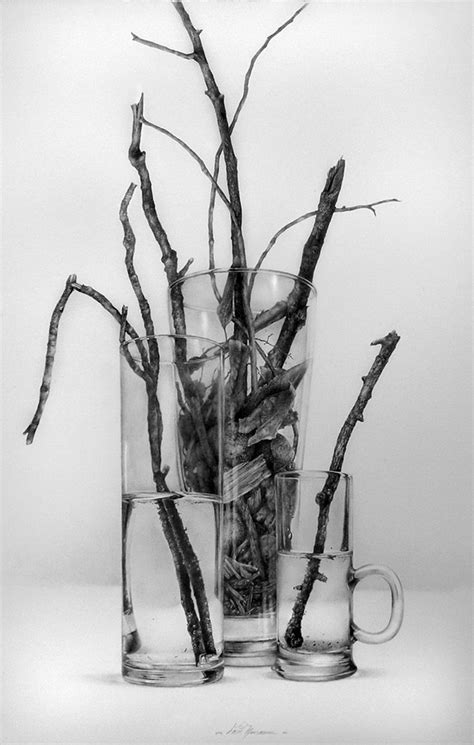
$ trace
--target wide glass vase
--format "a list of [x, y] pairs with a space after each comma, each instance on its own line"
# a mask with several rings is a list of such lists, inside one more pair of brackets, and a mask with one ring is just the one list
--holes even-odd
[[211, 341], [188, 337], [158, 336], [132, 340], [121, 345], [122, 509], [123, 632], [122, 637], [122, 673], [125, 680], [132, 683], [159, 686], [195, 685], [219, 680], [223, 673], [222, 496], [223, 367], [221, 350]]
[[223, 545], [224, 577], [224, 631], [226, 664], [247, 666], [272, 665], [276, 649], [276, 591], [275, 476], [280, 471], [300, 467], [302, 463], [314, 333], [313, 321], [316, 291], [309, 282], [288, 273], [266, 270], [235, 269], [217, 270], [187, 275], [170, 287], [170, 315], [175, 327], [184, 319], [187, 333], [200, 334], [220, 342], [223, 348], [225, 381], [224, 476], [224, 530]]

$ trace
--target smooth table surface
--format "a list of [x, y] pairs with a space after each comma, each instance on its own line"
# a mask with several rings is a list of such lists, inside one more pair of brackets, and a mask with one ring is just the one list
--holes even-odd
[[[267, 668], [226, 668], [224, 679], [216, 684], [185, 689], [140, 687], [123, 682], [120, 673], [120, 588], [113, 586], [42, 586], [4, 587], [3, 610], [3, 743], [219, 743], [354, 744], [472, 743], [472, 649], [471, 600], [467, 588], [448, 592], [414, 591], [406, 593], [405, 617], [401, 632], [394, 640], [378, 647], [356, 643], [354, 655], [359, 671], [350, 678], [323, 683], [302, 683], [283, 680]], [[382, 625], [387, 608], [381, 592], [359, 590], [356, 605], [356, 621], [372, 628]]]

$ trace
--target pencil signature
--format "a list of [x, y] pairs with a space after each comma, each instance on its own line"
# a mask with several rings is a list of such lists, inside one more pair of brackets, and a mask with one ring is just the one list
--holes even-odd
[[[277, 735], [278, 733], [272, 730], [257, 729], [251, 724], [247, 722], [234, 722], [232, 726], [227, 731], [219, 730], [214, 733], [217, 735], [221, 735], [225, 736], [234, 735], [240, 735], [243, 740], [249, 736]], [[287, 731], [284, 731], [278, 734], [286, 735]]]

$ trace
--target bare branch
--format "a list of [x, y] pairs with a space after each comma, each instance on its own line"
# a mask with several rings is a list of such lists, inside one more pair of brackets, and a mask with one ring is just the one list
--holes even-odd
[[180, 17], [192, 43], [194, 52], [193, 57], [199, 66], [206, 85], [206, 92], [214, 108], [223, 150], [230, 202], [237, 221], [232, 221], [232, 236], [233, 267], [246, 267], [245, 249], [240, 230], [242, 223], [242, 209], [240, 195], [237, 160], [233, 147], [227, 114], [224, 102], [224, 98], [218, 87], [204, 51], [199, 32], [194, 26], [189, 15], [180, 0], [176, 0], [173, 4]]
[[[271, 239], [255, 265], [255, 272], [259, 269], [271, 249], [281, 235], [289, 229], [311, 217], [316, 217], [318, 213], [318, 210], [314, 210], [306, 213], [291, 221], [278, 230]], [[394, 202], [399, 202], [400, 200], [393, 198], [378, 201], [362, 205], [336, 207], [334, 211], [340, 213], [353, 211], [363, 209], [367, 209], [372, 211], [375, 216], [376, 214], [374, 207], [383, 204]], [[254, 276], [253, 274], [250, 282], [253, 287]]]
[[123, 318], [123, 314], [104, 296], [92, 288], [77, 283], [76, 274], [68, 277], [65, 288], [52, 313], [49, 328], [45, 364], [37, 408], [31, 422], [24, 432], [26, 436], [26, 444], [32, 444], [43, 413], [50, 391], [54, 361], [56, 351], [59, 323], [68, 299], [74, 290], [87, 294], [101, 304], [115, 319], [130, 337], [137, 339], [138, 335], [134, 328]]
[[336, 208], [335, 212], [346, 212], [353, 211], [361, 209], [367, 209], [371, 211], [376, 216], [375, 206], [392, 202], [400, 202], [400, 199], [395, 198], [388, 199], [382, 200], [367, 204], [351, 206], [348, 207], [344, 206]]
[[65, 288], [60, 298], [53, 311], [50, 322], [46, 356], [42, 382], [40, 389], [40, 395], [38, 405], [31, 422], [23, 433], [26, 437], [26, 443], [31, 444], [33, 440], [49, 395], [57, 341], [59, 322], [67, 301], [73, 290], [73, 284], [76, 280], [76, 275], [70, 275], [67, 280]]
[[246, 73], [244, 81], [243, 93], [235, 112], [230, 127], [230, 131], [232, 132], [242, 109], [248, 96], [250, 79], [255, 65], [258, 58], [268, 46], [272, 40], [292, 23], [299, 14], [304, 10], [308, 3], [305, 3], [295, 11], [291, 17], [267, 37], [265, 41], [253, 56], [250, 62], [249, 67]]
[[194, 59], [194, 53], [186, 53], [179, 51], [149, 40], [143, 39], [132, 32], [132, 40], [137, 42], [143, 45], [157, 49], [161, 51], [167, 52], [185, 59]]
[[214, 179], [202, 158], [183, 140], [165, 128], [155, 124], [142, 117], [141, 120], [143, 124], [160, 132], [168, 137], [185, 149], [188, 153], [199, 165], [206, 178], [208, 178], [215, 187], [217, 192], [228, 209], [231, 215], [231, 217], [240, 233], [240, 226], [238, 222], [237, 217], [233, 211], [231, 204], [228, 198]]
[[149, 338], [149, 350], [152, 372], [157, 375], [159, 367], [159, 352], [157, 343], [154, 339], [155, 331], [149, 303], [143, 292], [139, 279], [134, 266], [134, 256], [136, 241], [135, 236], [128, 215], [128, 207], [136, 187], [136, 185], [132, 183], [129, 187], [120, 205], [119, 216], [123, 228], [124, 234], [123, 244], [125, 249], [125, 263], [130, 282], [138, 302], [146, 333]]
[[126, 193], [120, 205], [119, 217], [123, 227], [124, 235], [123, 243], [125, 250], [125, 263], [130, 281], [138, 301], [144, 324], [147, 336], [154, 336], [155, 332], [149, 304], [143, 293], [140, 282], [135, 270], [133, 261], [136, 242], [134, 234], [128, 216], [128, 207], [136, 186], [135, 184], [131, 184]]
[[345, 421], [338, 436], [336, 444], [329, 469], [329, 474], [322, 490], [316, 497], [319, 508], [318, 524], [313, 551], [314, 556], [309, 560], [304, 577], [292, 610], [292, 614], [285, 633], [285, 639], [290, 648], [299, 648], [303, 642], [301, 630], [301, 625], [306, 606], [316, 580], [319, 580], [320, 554], [324, 553], [329, 515], [330, 506], [339, 482], [345, 452], [351, 435], [358, 421], [363, 421], [363, 412], [372, 395], [374, 387], [394, 350], [400, 338], [396, 332], [392, 331], [383, 338], [373, 342], [372, 345], [381, 345], [381, 350], [377, 355], [367, 375], [362, 378], [363, 385], [355, 403]]
[[[255, 265], [255, 273], [259, 270], [263, 262], [275, 243], [282, 234], [289, 229], [309, 218], [316, 216], [318, 210], [315, 210], [304, 214], [288, 223], [278, 230], [271, 239]], [[252, 290], [255, 279], [255, 274], [252, 274], [249, 283], [250, 290]]]
[[270, 355], [273, 364], [276, 368], [282, 367], [297, 332], [305, 322], [306, 304], [311, 287], [307, 284], [312, 282], [314, 273], [331, 220], [334, 213], [344, 177], [345, 161], [341, 158], [334, 167], [329, 170], [325, 185], [321, 194], [314, 224], [303, 250], [298, 276], [307, 282], [297, 282], [288, 299], [288, 311], [277, 341]]
[[[251, 59], [244, 81], [243, 92], [229, 127], [229, 133], [232, 134], [248, 95], [251, 76], [257, 60], [273, 39], [289, 25], [293, 22], [293, 21], [306, 6], [306, 2], [283, 24], [271, 34], [267, 38]], [[214, 241], [213, 218], [215, 203], [216, 189], [214, 183], [211, 188], [208, 215], [209, 269], [215, 268], [214, 253]], [[220, 159], [223, 149], [222, 142], [215, 156], [213, 176], [215, 182], [217, 182], [220, 168]]]
[[[251, 273], [249, 283], [249, 292], [251, 292], [254, 284], [256, 273], [280, 236], [289, 229], [309, 218], [318, 216], [318, 210], [314, 210], [306, 213], [291, 221], [278, 230], [271, 239], [256, 264], [254, 270], [255, 273]], [[285, 317], [288, 309], [288, 304], [284, 301], [278, 301], [273, 307], [258, 314], [255, 320], [255, 327], [257, 331]], [[375, 214], [374, 207], [378, 205], [393, 202], [400, 202], [400, 200], [393, 198], [378, 201], [364, 205], [359, 205], [347, 207], [336, 207], [334, 212], [347, 212], [362, 209], [369, 209]]]
[[[146, 154], [141, 149], [141, 136], [144, 100], [142, 95], [138, 103], [132, 106], [133, 117], [131, 142], [129, 150], [129, 159], [132, 165], [136, 169], [139, 176], [142, 196], [142, 207], [151, 231], [161, 250], [162, 259], [169, 286], [173, 285], [178, 277], [177, 260], [177, 254], [171, 246], [157, 213], [150, 176], [146, 163]], [[180, 284], [176, 284], [170, 289], [171, 308], [175, 332], [179, 334], [186, 334], [185, 316], [183, 306], [182, 290]]]
[[391, 355], [395, 349], [400, 338], [396, 331], [392, 331], [384, 337], [372, 342], [371, 345], [380, 345], [381, 348], [374, 361], [368, 373], [362, 379], [363, 385], [357, 399], [346, 420], [341, 430], [336, 443], [329, 470], [334, 471], [341, 471], [344, 457], [348, 442], [354, 428], [358, 421], [363, 421], [363, 413], [366, 406], [372, 395], [372, 391]]

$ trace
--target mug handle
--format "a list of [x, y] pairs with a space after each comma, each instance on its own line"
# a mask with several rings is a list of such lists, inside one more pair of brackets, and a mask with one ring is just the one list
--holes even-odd
[[359, 581], [370, 575], [379, 575], [386, 581], [389, 586], [391, 594], [391, 616], [385, 628], [380, 631], [374, 632], [366, 631], [362, 629], [353, 622], [351, 624], [354, 639], [369, 644], [378, 644], [386, 642], [393, 638], [399, 631], [403, 619], [404, 601], [403, 590], [400, 580], [393, 570], [381, 565], [368, 564], [354, 570], [350, 588], [353, 592]]

